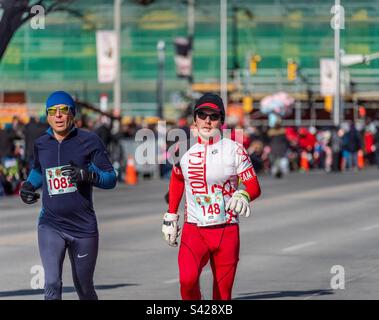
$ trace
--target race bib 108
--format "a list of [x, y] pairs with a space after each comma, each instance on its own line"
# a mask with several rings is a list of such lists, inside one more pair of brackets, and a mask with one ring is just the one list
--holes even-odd
[[63, 176], [62, 173], [61, 168], [63, 168], [63, 166], [58, 166], [60, 167], [47, 168], [46, 171], [47, 188], [50, 196], [60, 194], [75, 192], [77, 189], [75, 184], [71, 183], [70, 178], [70, 177]]

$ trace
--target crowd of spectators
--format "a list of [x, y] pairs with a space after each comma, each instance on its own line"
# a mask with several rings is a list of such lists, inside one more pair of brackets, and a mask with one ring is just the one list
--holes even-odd
[[292, 171], [307, 171], [316, 169], [320, 169], [326, 172], [343, 172], [349, 170], [357, 171], [368, 165], [377, 165], [379, 169], [379, 123], [370, 121], [364, 126], [357, 127], [353, 122], [344, 122], [339, 128], [331, 127], [326, 127], [318, 128], [312, 127], [308, 128], [304, 127], [284, 127], [278, 124], [271, 128], [255, 128], [251, 130], [253, 134], [247, 134], [246, 142], [244, 144], [248, 151], [258, 172], [264, 172], [280, 178]]
[[328, 173], [334, 172], [357, 171], [366, 166], [375, 165], [379, 168], [379, 121], [367, 120], [365, 124], [348, 121], [343, 122], [340, 127], [329, 126], [319, 127], [308, 127], [282, 126], [280, 116], [277, 121], [268, 126], [257, 126], [253, 127], [231, 126], [232, 129], [242, 129], [243, 135], [239, 140], [247, 150], [257, 173], [272, 175], [277, 178], [281, 178], [290, 172], [298, 171], [305, 172], [312, 170], [323, 170]]
[[[231, 129], [242, 129], [243, 135], [241, 142], [249, 153], [257, 173], [270, 175], [280, 178], [294, 171], [325, 170], [325, 172], [343, 172], [347, 170], [358, 170], [367, 165], [375, 165], [379, 167], [379, 122], [367, 120], [364, 125], [351, 122], [344, 122], [339, 128], [331, 127], [282, 127], [280, 119], [270, 126], [242, 127], [234, 125]], [[17, 193], [33, 162], [33, 146], [34, 140], [49, 128], [45, 117], [31, 117], [29, 123], [23, 124], [16, 115], [11, 123], [0, 126], [0, 195], [9, 195]], [[141, 119], [130, 118], [115, 127], [108, 118], [101, 116], [95, 119], [82, 116], [76, 120], [76, 126], [96, 132], [108, 149], [113, 164], [119, 171], [120, 181], [126, 164], [125, 151], [121, 141], [133, 141], [138, 130], [142, 128], [150, 128], [157, 134], [157, 124], [145, 122]], [[182, 128], [188, 136], [190, 132], [190, 122], [181, 118], [177, 123], [171, 123], [167, 129], [174, 128]], [[162, 164], [158, 170], [161, 178], [168, 177], [170, 172], [170, 164]], [[166, 141], [167, 149], [173, 143]], [[166, 154], [167, 150], [160, 151]]]

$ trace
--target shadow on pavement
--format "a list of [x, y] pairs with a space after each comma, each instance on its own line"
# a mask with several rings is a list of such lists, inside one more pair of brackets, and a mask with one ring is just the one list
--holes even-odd
[[333, 290], [329, 289], [321, 289], [319, 290], [296, 291], [270, 291], [250, 293], [245, 293], [239, 294], [239, 297], [232, 299], [235, 300], [245, 300], [266, 299], [271, 299], [291, 297], [296, 298], [300, 297], [313, 296], [319, 296], [330, 295], [334, 294]]
[[[23, 290], [6, 291], [0, 292], [0, 298], [9, 297], [21, 296], [38, 295], [43, 295], [44, 292], [43, 289], [21, 289]], [[95, 285], [95, 289], [98, 290], [109, 290], [118, 288], [122, 287], [133, 286], [138, 286], [138, 284], [130, 283], [126, 283], [122, 284], [102, 285]], [[63, 287], [63, 293], [69, 293], [76, 292], [75, 288], [73, 287]]]

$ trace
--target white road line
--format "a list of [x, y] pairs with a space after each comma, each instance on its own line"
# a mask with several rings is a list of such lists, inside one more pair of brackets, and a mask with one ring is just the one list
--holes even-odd
[[374, 229], [379, 228], [379, 224], [377, 224], [375, 225], [368, 226], [366, 227], [360, 228], [361, 231], [369, 231]]
[[[351, 185], [339, 185], [335, 186], [321, 188], [317, 188], [309, 190], [286, 194], [276, 196], [259, 198], [257, 199], [257, 203], [270, 203], [268, 204], [276, 203], [281, 200], [292, 200], [292, 198], [299, 199], [303, 199], [308, 200], [309, 197], [315, 198], [319, 197], [323, 199], [327, 196], [331, 196], [343, 193], [343, 192], [348, 191], [351, 187]], [[378, 179], [373, 181], [369, 181], [354, 183], [354, 188], [357, 188], [357, 190], [363, 190], [365, 187], [370, 189], [378, 187]]]
[[12, 235], [8, 235], [0, 236], [0, 246], [19, 245], [24, 245], [24, 244], [28, 245], [33, 244], [31, 245], [37, 244], [37, 231], [33, 231], [29, 232], [25, 232]]
[[280, 251], [284, 252], [292, 252], [309, 246], [314, 245], [318, 242], [311, 241], [309, 242], [307, 242], [299, 244], [285, 248]]
[[[367, 271], [356, 275], [351, 278], [347, 279], [345, 282], [346, 286], [351, 283], [366, 277], [369, 275], [375, 274], [378, 273], [379, 268], [377, 267], [367, 270]], [[317, 292], [317, 293], [311, 295], [304, 298], [303, 300], [309, 300], [321, 294], [321, 292]], [[333, 294], [337, 293], [337, 291], [345, 291], [343, 290], [334, 290], [330, 288], [331, 289], [326, 289], [329, 290], [334, 293]]]
[[177, 283], [179, 282], [179, 278], [174, 278], [176, 279], [171, 279], [163, 282], [166, 284], [170, 284]]
[[[99, 228], [100, 232], [111, 232], [115, 230], [115, 228], [124, 228], [127, 226], [133, 226], [155, 222], [160, 218], [156, 215], [150, 215], [138, 217], [119, 219], [113, 221], [103, 222], [100, 223]], [[33, 231], [23, 232], [13, 234], [5, 235], [0, 235], [0, 246], [12, 245], [37, 244], [37, 236], [38, 232], [35, 226]]]

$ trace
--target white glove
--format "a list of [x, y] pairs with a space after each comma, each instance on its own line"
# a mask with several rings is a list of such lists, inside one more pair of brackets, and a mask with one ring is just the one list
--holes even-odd
[[236, 214], [245, 215], [247, 216], [245, 217], [249, 217], [250, 213], [251, 213], [249, 204], [250, 200], [250, 196], [249, 195], [246, 191], [242, 190], [237, 190], [229, 200], [226, 205], [225, 210], [227, 211], [229, 210], [233, 210]]
[[169, 212], [165, 213], [163, 219], [162, 232], [164, 235], [164, 237], [167, 242], [170, 246], [176, 247], [178, 244], [176, 240], [177, 240], [177, 238], [180, 234], [180, 227], [178, 224], [179, 215], [174, 213], [167, 213]]

